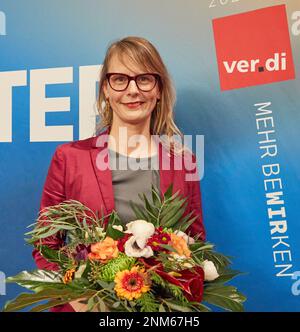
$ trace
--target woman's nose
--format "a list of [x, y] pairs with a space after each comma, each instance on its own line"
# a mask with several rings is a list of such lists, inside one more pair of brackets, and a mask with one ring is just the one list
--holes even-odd
[[133, 80], [132, 79], [129, 83], [127, 90], [128, 92], [133, 93], [139, 93], [139, 90], [135, 81]]

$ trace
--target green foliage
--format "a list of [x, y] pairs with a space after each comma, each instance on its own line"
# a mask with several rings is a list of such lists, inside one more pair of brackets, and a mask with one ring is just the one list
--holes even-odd
[[100, 279], [109, 282], [113, 281], [117, 272], [125, 270], [129, 270], [133, 267], [136, 262], [136, 259], [132, 257], [129, 257], [122, 253], [119, 253], [118, 257], [114, 259], [112, 259], [106, 264], [101, 266], [100, 272], [99, 275]]
[[33, 291], [37, 292], [43, 289], [50, 288], [48, 287], [64, 288], [64, 285], [62, 283], [62, 278], [60, 273], [52, 271], [44, 270], [35, 270], [31, 272], [23, 271], [15, 276], [13, 277], [8, 277], [6, 280], [7, 283], [16, 283], [21, 286]]
[[63, 269], [67, 269], [74, 265], [73, 260], [63, 253], [62, 254], [62, 250], [56, 250], [52, 249], [47, 246], [43, 245], [40, 245], [36, 247], [40, 252], [40, 253], [44, 258], [50, 262], [56, 263]]
[[[3, 312], [19, 311], [29, 306], [34, 306], [30, 311], [42, 311], [46, 310], [55, 305], [64, 304], [76, 299], [84, 297], [91, 297], [95, 292], [90, 290], [86, 291], [82, 290], [79, 292], [75, 292], [73, 289], [66, 287], [62, 289], [50, 288], [44, 289], [36, 293], [27, 293], [21, 294], [16, 298], [12, 301], [6, 303]], [[50, 301], [45, 304], [39, 305], [40, 302], [46, 300]]]
[[106, 230], [106, 235], [110, 237], [115, 240], [116, 240], [123, 237], [124, 235], [124, 233], [112, 227], [115, 226], [122, 225], [121, 221], [118, 215], [115, 211], [112, 211], [111, 215], [110, 216]]
[[99, 219], [93, 211], [78, 201], [74, 200], [67, 200], [59, 204], [47, 207], [40, 212], [37, 221], [33, 224], [27, 227], [34, 227], [33, 230], [24, 234], [30, 237], [26, 239], [27, 243], [32, 245], [40, 243], [44, 239], [54, 235], [57, 236], [64, 237], [68, 231], [74, 239], [75, 238], [82, 243], [88, 243], [102, 240], [98, 235], [98, 231], [96, 230], [104, 227], [104, 221], [107, 216], [103, 216]]
[[166, 191], [162, 199], [160, 197], [159, 190], [152, 184], [152, 201], [151, 203], [145, 195], [139, 194], [139, 198], [143, 201], [143, 208], [140, 208], [138, 205], [131, 201], [129, 203], [135, 214], [138, 219], [148, 220], [146, 221], [153, 223], [155, 227], [171, 228], [174, 230], [179, 229], [185, 232], [197, 217], [191, 218], [193, 212], [191, 212], [184, 217], [183, 216], [187, 206], [187, 198], [182, 198], [178, 191], [177, 193], [173, 194], [173, 184], [171, 184]]
[[140, 307], [140, 312], [154, 312], [158, 311], [159, 306], [159, 302], [156, 300], [154, 295], [150, 292], [146, 293], [144, 293], [140, 298], [136, 300], [136, 305]]
[[210, 285], [204, 288], [203, 301], [220, 307], [226, 310], [239, 312], [244, 311], [243, 304], [244, 301], [245, 303], [246, 297], [237, 291], [236, 287], [230, 286], [221, 285], [215, 284], [217, 285]]
[[227, 256], [224, 255], [213, 250], [214, 247], [215, 246], [207, 242], [205, 243], [201, 241], [198, 241], [194, 244], [189, 246], [192, 251], [192, 257], [197, 263], [201, 264], [204, 260], [208, 260], [213, 262], [215, 265], [218, 271], [229, 266], [231, 263], [231, 257]]
[[174, 297], [176, 299], [181, 303], [184, 304], [188, 304], [188, 300], [186, 298], [183, 294], [183, 292], [181, 288], [175, 285], [169, 283], [167, 286], [167, 288]]
[[188, 301], [183, 294], [183, 291], [177, 286], [170, 283], [166, 281], [160, 276], [155, 272], [153, 270], [151, 273], [151, 278], [153, 282], [163, 288], [166, 293], [167, 294], [171, 295], [182, 304], [188, 304]]
[[[241, 273], [230, 268], [231, 258], [215, 251], [214, 245], [208, 242], [204, 242], [195, 237], [195, 243], [188, 245], [192, 253], [191, 258], [181, 260], [171, 259], [170, 254], [162, 250], [158, 252], [155, 258], [164, 269], [166, 273], [179, 271], [186, 268], [186, 264], [202, 266], [204, 261], [208, 260], [213, 262], [219, 274], [218, 278], [212, 281], [204, 281], [203, 301], [200, 303], [188, 301], [182, 289], [178, 286], [172, 284], [165, 280], [156, 273], [154, 267], [148, 270], [152, 283], [150, 291], [144, 294], [138, 299], [134, 301], [118, 298], [114, 290], [115, 285], [114, 280], [117, 272], [131, 269], [135, 264], [143, 264], [134, 257], [129, 257], [122, 253], [116, 258], [104, 263], [89, 260], [77, 262], [74, 257], [74, 251], [79, 244], [87, 245], [101, 241], [108, 235], [116, 241], [125, 235], [113, 226], [123, 225], [116, 211], [100, 218], [91, 210], [76, 200], [69, 200], [54, 206], [48, 207], [40, 212], [37, 222], [30, 226], [34, 229], [27, 233], [27, 242], [36, 247], [44, 258], [60, 267], [60, 272], [37, 270], [30, 272], [24, 271], [13, 277], [7, 278], [7, 282], [13, 282], [28, 289], [31, 293], [21, 294], [13, 300], [6, 303], [3, 311], [17, 311], [33, 305], [31, 311], [44, 311], [56, 305], [64, 304], [76, 299], [82, 299], [86, 304], [86, 311], [106, 311], [151, 312], [155, 311], [164, 312], [187, 312], [191, 311], [200, 312], [212, 310], [205, 304], [217, 306], [229, 311], [243, 311], [243, 307], [246, 297], [234, 287], [225, 284]], [[179, 192], [173, 193], [172, 183], [161, 198], [158, 188], [152, 187], [152, 202], [143, 194], [138, 194], [144, 204], [142, 208], [130, 201], [130, 205], [138, 218], [153, 223], [155, 227], [161, 227], [169, 233], [179, 230], [185, 232], [198, 216], [192, 217], [193, 211], [183, 217], [187, 207], [187, 199], [180, 197]], [[52, 249], [42, 244], [43, 240], [51, 236], [65, 238], [65, 245], [57, 250]], [[63, 281], [64, 273], [71, 269], [75, 269], [75, 275], [70, 274], [71, 280], [65, 285]], [[162, 244], [162, 248], [171, 251], [175, 251], [169, 244]]]

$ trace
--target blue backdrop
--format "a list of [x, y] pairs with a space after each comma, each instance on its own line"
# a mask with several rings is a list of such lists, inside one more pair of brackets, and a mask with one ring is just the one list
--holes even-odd
[[[96, 76], [109, 41], [129, 35], [138, 35], [149, 39], [159, 50], [173, 78], [177, 91], [175, 114], [176, 123], [185, 134], [205, 136], [205, 169], [201, 183], [204, 219], [208, 240], [216, 244], [219, 251], [234, 257], [234, 268], [248, 273], [232, 282], [248, 297], [245, 307], [247, 311], [299, 311], [300, 285], [290, 276], [300, 269], [299, 177], [300, 101], [300, 5], [299, 1], [207, 0], [164, 0], [141, 1], [137, 0], [94, 0], [10, 1], [2, 0], [0, 4], [0, 211], [1, 218], [0, 247], [0, 269], [8, 277], [22, 270], [35, 268], [30, 248], [23, 241], [26, 226], [32, 223], [37, 215], [42, 189], [50, 161], [56, 146], [64, 142], [87, 137], [93, 134], [95, 110]], [[273, 6], [284, 3], [296, 78], [221, 92], [212, 19]], [[278, 208], [285, 209], [280, 217], [285, 220], [287, 228], [284, 232], [272, 234], [271, 222], [280, 218], [271, 215], [264, 185], [271, 189], [271, 184], [263, 181], [271, 178], [263, 174], [262, 166], [277, 163], [281, 171], [275, 178], [280, 179], [282, 186], [282, 203]], [[262, 158], [262, 137], [257, 126], [264, 123], [255, 121], [260, 118], [258, 103], [271, 103], [260, 111], [270, 109], [268, 124], [276, 141], [277, 155], [271, 158]], [[0, 299], [0, 306], [17, 295], [22, 288], [9, 284]], [[64, 98], [53, 100], [53, 105], [41, 103], [43, 94], [49, 98]], [[274, 20], [274, 40], [276, 40], [276, 20]], [[48, 86], [43, 87], [45, 77]]]

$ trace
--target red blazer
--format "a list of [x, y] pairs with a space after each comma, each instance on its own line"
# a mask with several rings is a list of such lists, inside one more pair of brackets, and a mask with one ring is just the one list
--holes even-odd
[[[79, 201], [87, 206], [94, 211], [100, 212], [102, 208], [105, 214], [109, 214], [114, 208], [114, 199], [111, 170], [108, 168], [104, 170], [99, 166], [103, 160], [108, 161], [108, 157], [107, 140], [109, 131], [108, 129], [98, 136], [63, 144], [58, 146], [53, 156], [44, 186], [40, 206], [40, 210], [48, 206], [55, 205], [65, 200], [74, 199]], [[197, 218], [188, 230], [194, 235], [200, 235], [201, 240], [205, 240], [205, 230], [203, 224], [199, 178], [195, 181], [187, 181], [185, 176], [189, 173], [199, 174], [196, 167], [193, 172], [186, 169], [180, 170], [174, 169], [174, 156], [171, 156], [170, 169], [162, 169], [162, 164], [164, 159], [167, 154], [165, 149], [159, 141], [159, 163], [160, 185], [161, 195], [163, 195], [171, 183], [173, 183], [173, 193], [178, 191], [188, 200], [187, 210], [184, 215], [194, 211], [192, 216], [197, 216]], [[45, 260], [35, 248], [33, 255], [36, 264], [39, 269], [57, 270], [58, 266]], [[52, 236], [44, 240], [43, 243], [53, 249], [57, 249], [64, 244], [61, 239]], [[50, 311], [74, 311], [69, 304], [56, 307]], [[192, 157], [193, 162], [197, 162], [194, 153]]]

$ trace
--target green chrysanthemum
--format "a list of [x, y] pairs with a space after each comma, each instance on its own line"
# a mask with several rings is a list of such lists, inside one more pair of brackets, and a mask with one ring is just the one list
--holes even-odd
[[101, 280], [108, 282], [112, 282], [114, 279], [117, 272], [125, 270], [129, 270], [133, 267], [136, 262], [136, 259], [132, 257], [129, 257], [122, 253], [119, 253], [118, 257], [111, 260], [108, 263], [101, 267], [100, 273], [99, 275]]

